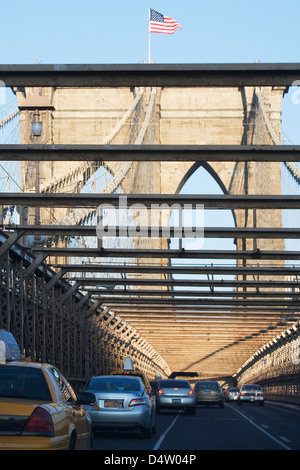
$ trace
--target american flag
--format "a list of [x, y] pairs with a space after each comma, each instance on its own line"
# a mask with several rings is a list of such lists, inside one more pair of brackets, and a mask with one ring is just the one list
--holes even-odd
[[163, 15], [160, 13], [154, 10], [150, 9], [150, 33], [156, 33], [173, 34], [177, 29], [181, 29], [181, 27], [179, 23], [171, 18]]

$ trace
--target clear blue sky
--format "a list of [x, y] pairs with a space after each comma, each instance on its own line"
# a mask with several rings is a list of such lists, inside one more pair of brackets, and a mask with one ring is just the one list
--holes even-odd
[[[247, 2], [239, 0], [214, 0], [209, 2], [201, 0], [189, 0], [185, 2], [178, 0], [109, 0], [89, 0], [81, 1], [71, 0], [31, 1], [17, 0], [13, 1], [0, 0], [0, 63], [4, 64], [61, 63], [135, 63], [148, 60], [148, 21], [149, 7], [177, 20], [183, 28], [172, 35], [158, 34], [151, 34], [151, 59], [157, 63], [252, 63], [258, 59], [262, 62], [299, 62], [300, 26], [300, 0], [252, 0]], [[283, 103], [283, 129], [293, 144], [300, 143], [298, 132], [299, 127], [300, 105], [293, 105], [288, 95]]]
[[32, 1], [17, 0], [13, 1], [0, 0], [0, 63], [33, 63], [37, 60], [47, 63], [136, 63], [142, 60], [147, 60], [148, 50], [148, 12], [150, 7], [177, 20], [183, 28], [172, 35], [152, 34], [151, 45], [153, 60], [159, 63], [185, 63], [252, 62], [258, 58], [263, 62], [297, 62], [299, 57], [300, 27], [299, 29], [300, 4], [299, 0], [255, 0], [248, 1], [234, 0], [215, 0], [211, 1], [195, 0], [182, 1], [176, 0], [109, 0], [88, 0], [82, 1], [70, 0]]

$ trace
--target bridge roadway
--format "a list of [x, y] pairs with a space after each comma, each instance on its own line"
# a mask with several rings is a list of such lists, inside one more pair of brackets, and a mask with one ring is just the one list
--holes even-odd
[[[102, 450], [103, 458], [111, 458], [113, 452], [119, 456], [131, 455], [139, 457], [139, 463], [145, 464], [152, 454], [158, 456], [160, 451], [166, 455], [175, 455], [177, 450], [182, 456], [185, 450], [190, 456], [195, 450], [199, 465], [199, 456], [196, 451], [207, 450], [300, 450], [300, 429], [299, 425], [300, 409], [276, 406], [267, 402], [263, 408], [252, 404], [244, 404], [240, 406], [235, 403], [225, 403], [225, 407], [221, 409], [215, 406], [198, 405], [195, 416], [186, 415], [182, 412], [171, 411], [167, 410], [157, 415], [157, 432], [151, 439], [144, 439], [138, 434], [123, 432], [99, 432], [95, 434], [94, 445], [94, 450]], [[143, 453], [133, 452], [143, 450]]]

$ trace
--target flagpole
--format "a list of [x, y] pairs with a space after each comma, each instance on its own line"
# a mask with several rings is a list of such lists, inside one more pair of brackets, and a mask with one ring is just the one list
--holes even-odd
[[149, 22], [148, 26], [149, 30], [148, 35], [148, 61], [149, 65], [151, 63], [150, 56], [150, 33], [151, 35], [150, 30], [150, 20], [151, 16], [150, 9], [149, 7], [149, 20], [148, 24]]

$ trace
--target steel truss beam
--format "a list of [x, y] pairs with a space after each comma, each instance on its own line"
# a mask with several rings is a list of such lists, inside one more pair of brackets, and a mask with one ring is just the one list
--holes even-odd
[[108, 145], [26, 145], [22, 144], [12, 145], [6, 145], [2, 144], [0, 147], [0, 160], [7, 161], [107, 161], [149, 161], [153, 162], [172, 161], [200, 162], [233, 161], [242, 162], [240, 161], [277, 162], [300, 161], [300, 146], [295, 145], [279, 145], [275, 146], [261, 145], [247, 145], [243, 146], [235, 145], [186, 145], [182, 146], [178, 145]]
[[[247, 228], [233, 227], [218, 228], [212, 227], [205, 227], [203, 230], [203, 238], [268, 238], [273, 239], [277, 238], [296, 239], [300, 238], [300, 228], [277, 228], [245, 227]], [[177, 227], [129, 227], [128, 232], [126, 227], [119, 227], [109, 226], [105, 228], [103, 235], [104, 237], [106, 232], [110, 238], [117, 237], [126, 237], [128, 233], [131, 238], [139, 238], [142, 233], [144, 237], [160, 238], [178, 238], [179, 236], [185, 238], [195, 238], [194, 235], [198, 233], [198, 237], [200, 237], [201, 228], [197, 227], [183, 227], [182, 229]], [[5, 225], [5, 229], [10, 230], [21, 231], [28, 235], [71, 236], [97, 236], [97, 226], [63, 225]]]
[[74, 87], [78, 88], [97, 87], [122, 87], [143, 86], [148, 87], [152, 86], [167, 87], [223, 87], [258, 86], [291, 86], [295, 80], [299, 80], [300, 68], [299, 63], [272, 63], [268, 64], [258, 63], [247, 63], [243, 64], [83, 64], [50, 64], [0, 65], [0, 78], [7, 87]]
[[52, 265], [61, 269], [65, 272], [88, 272], [129, 273], [160, 274], [164, 273], [173, 274], [189, 274], [196, 275], [200, 274], [209, 275], [221, 274], [226, 275], [259, 275], [282, 276], [295, 276], [300, 274], [300, 267], [278, 267], [268, 266], [250, 267], [228, 266], [184, 266], [138, 265], [127, 265], [109, 264], [105, 265], [97, 264], [86, 264], [82, 265], [68, 264]]
[[180, 286], [201, 287], [209, 287], [213, 289], [217, 287], [228, 288], [238, 288], [243, 289], [254, 288], [258, 290], [262, 288], [272, 289], [277, 288], [281, 290], [285, 288], [292, 289], [300, 289], [300, 284], [298, 280], [290, 281], [276, 281], [270, 280], [264, 281], [244, 280], [246, 281], [234, 280], [221, 280], [173, 279], [155, 279], [151, 278], [146, 279], [136, 278], [130, 278], [126, 279], [122, 278], [105, 278], [107, 277], [98, 278], [74, 277], [70, 276], [64, 279], [83, 285], [114, 286], [129, 286], [131, 285], [136, 286], [140, 285], [143, 286], [176, 287]]
[[152, 305], [150, 306], [163, 305], [168, 307], [195, 306], [193, 307], [214, 306], [218, 307], [221, 306], [241, 306], [250, 307], [254, 306], [261, 307], [267, 306], [268, 307], [283, 307], [283, 311], [287, 308], [291, 308], [300, 312], [300, 299], [294, 300], [262, 299], [205, 299], [175, 298], [171, 299], [159, 298], [148, 298], [144, 297], [138, 298], [127, 297], [117, 298], [102, 297], [101, 301], [105, 304], [113, 306], [118, 304], [127, 305]]
[[108, 296], [114, 297], [116, 296], [143, 297], [196, 297], [194, 298], [209, 297], [211, 298], [216, 297], [221, 298], [225, 297], [256, 298], [273, 298], [296, 299], [296, 300], [300, 299], [300, 292], [296, 293], [294, 292], [280, 291], [282, 292], [274, 291], [269, 292], [265, 291], [254, 292], [252, 291], [231, 291], [233, 292], [216, 291], [174, 290], [160, 290], [152, 291], [154, 290], [124, 289], [119, 289], [109, 290], [102, 288], [92, 290], [90, 289], [87, 291], [94, 297], [98, 295], [100, 299], [102, 295], [108, 298]]
[[129, 208], [135, 204], [140, 204], [149, 209], [168, 210], [179, 207], [197, 208], [197, 206], [205, 210], [218, 209], [300, 209], [300, 195], [211, 195], [149, 194], [97, 194], [73, 193], [0, 193], [0, 205], [19, 205], [31, 207], [66, 207], [79, 208], [83, 207], [96, 208], [101, 205], [107, 205], [123, 209]]
[[120, 249], [98, 248], [32, 248], [33, 253], [42, 253], [46, 256], [83, 257], [120, 258], [136, 258], [187, 259], [232, 259], [236, 260], [240, 259], [267, 260], [300, 260], [300, 251], [277, 251], [245, 250], [183, 250], [171, 249], [167, 250], [161, 249], [151, 249], [147, 250], [139, 249]]

